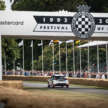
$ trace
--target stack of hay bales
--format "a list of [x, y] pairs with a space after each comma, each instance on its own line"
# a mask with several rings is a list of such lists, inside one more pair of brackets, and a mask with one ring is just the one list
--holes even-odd
[[11, 80], [13, 81], [0, 81], [0, 86], [9, 87], [13, 88], [22, 89], [23, 88], [23, 84], [22, 81], [15, 81]]
[[47, 82], [50, 77], [46, 76], [48, 77], [40, 76], [22, 76], [24, 75], [20, 76], [14, 76], [16, 75], [12, 76], [3, 76], [3, 80], [16, 80], [29, 81], [36, 81]]
[[100, 79], [86, 78], [69, 78], [70, 85], [71, 84], [77, 84], [81, 85], [94, 86], [101, 87], [108, 88], [108, 79], [102, 80], [104, 79]]

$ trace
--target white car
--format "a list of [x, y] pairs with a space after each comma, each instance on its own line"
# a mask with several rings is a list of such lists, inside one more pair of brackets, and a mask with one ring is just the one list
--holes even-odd
[[57, 86], [61, 86], [62, 87], [66, 86], [66, 88], [69, 88], [69, 82], [67, 78], [62, 74], [55, 74], [53, 75], [52, 75], [50, 79], [48, 81], [48, 87], [51, 88], [49, 87], [55, 88]]

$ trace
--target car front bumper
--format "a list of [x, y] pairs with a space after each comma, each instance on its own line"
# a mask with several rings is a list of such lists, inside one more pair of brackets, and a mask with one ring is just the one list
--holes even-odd
[[69, 86], [69, 84], [63, 83], [58, 83], [54, 84], [54, 86]]

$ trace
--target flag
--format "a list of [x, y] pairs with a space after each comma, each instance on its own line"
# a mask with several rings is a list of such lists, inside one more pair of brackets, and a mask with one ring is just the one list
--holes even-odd
[[75, 43], [75, 44], [79, 44], [80, 42], [80, 40], [76, 40]]
[[53, 43], [57, 43], [62, 44], [62, 41], [57, 40], [53, 40]]
[[55, 43], [63, 44], [62, 43], [62, 41], [56, 40], [51, 40], [49, 44], [49, 46]]
[[49, 44], [49, 46], [53, 44], [53, 40], [51, 40]]
[[23, 39], [18, 45], [19, 47], [23, 46]]
[[41, 39], [41, 43], [38, 43], [38, 46], [42, 46], [43, 45], [43, 41]]
[[62, 44], [62, 41], [59, 41], [59, 45]]
[[53, 40], [53, 43], [59, 43], [59, 40]]
[[74, 40], [67, 40], [66, 43], [70, 43], [74, 42]]

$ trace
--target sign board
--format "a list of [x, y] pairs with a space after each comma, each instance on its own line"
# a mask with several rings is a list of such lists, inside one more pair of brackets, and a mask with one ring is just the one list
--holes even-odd
[[[90, 31], [91, 35], [90, 39], [102, 39], [100, 40], [108, 39], [108, 13], [91, 13], [87, 12], [86, 15], [83, 11], [83, 14], [82, 14], [75, 12], [67, 12], [69, 13], [61, 12], [42, 12], [18, 11], [0, 11], [0, 31], [2, 36], [20, 38], [40, 39], [53, 40], [61, 40], [78, 39], [82, 37], [76, 36], [78, 33], [75, 32], [78, 31], [83, 34], [85, 32], [89, 31], [89, 25], [92, 29]], [[84, 17], [86, 16], [87, 18]]]

